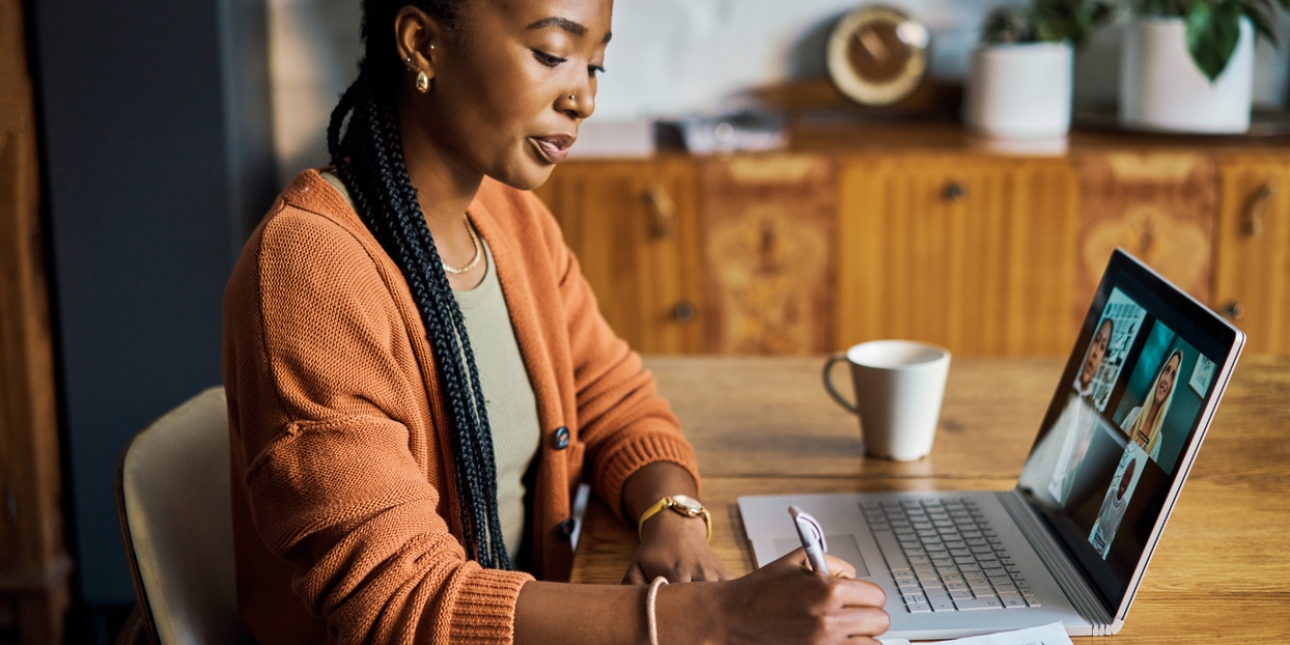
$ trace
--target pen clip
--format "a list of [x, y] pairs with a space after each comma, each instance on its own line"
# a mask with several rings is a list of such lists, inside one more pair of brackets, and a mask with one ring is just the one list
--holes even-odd
[[827, 545], [822, 528], [816, 519], [796, 506], [790, 506], [788, 510], [795, 522], [800, 537], [805, 545], [809, 543], [818, 544], [822, 552], [828, 552]]
[[797, 531], [811, 568], [817, 574], [828, 575], [830, 574], [825, 555], [827, 548], [824, 537], [824, 533], [819, 523], [809, 514], [794, 506], [790, 506], [788, 510], [794, 520]]

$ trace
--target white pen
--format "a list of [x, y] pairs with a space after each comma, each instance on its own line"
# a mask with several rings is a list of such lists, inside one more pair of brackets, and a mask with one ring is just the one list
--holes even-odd
[[801, 543], [805, 550], [812, 569], [816, 572], [825, 575], [830, 574], [824, 555], [827, 550], [827, 546], [822, 529], [817, 521], [809, 514], [795, 506], [790, 506], [788, 510], [794, 520]]

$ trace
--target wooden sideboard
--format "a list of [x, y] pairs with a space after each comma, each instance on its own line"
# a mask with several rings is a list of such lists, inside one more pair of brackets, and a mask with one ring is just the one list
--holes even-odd
[[658, 354], [801, 354], [829, 352], [873, 338], [904, 337], [939, 343], [964, 356], [1065, 355], [1113, 248], [1124, 247], [1249, 333], [1249, 352], [1290, 355], [1290, 138], [1183, 137], [1073, 131], [1065, 153], [1033, 157], [1001, 152], [946, 122], [798, 122], [791, 128], [793, 145], [787, 152], [704, 157], [662, 155], [651, 160], [567, 161], [538, 192], [559, 219], [610, 324], [639, 351]]

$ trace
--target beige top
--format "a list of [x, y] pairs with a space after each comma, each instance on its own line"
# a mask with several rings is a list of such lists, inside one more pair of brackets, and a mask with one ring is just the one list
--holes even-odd
[[[535, 396], [519, 349], [490, 248], [481, 237], [485, 255], [483, 270], [487, 272], [481, 283], [469, 291], [452, 291], [463, 315], [478, 371], [494, 446], [499, 515], [504, 539], [511, 561], [516, 562], [524, 533], [525, 518], [523, 477], [539, 446], [541, 433]], [[336, 175], [330, 172], [323, 172], [322, 177], [339, 191], [353, 207], [348, 191]]]
[[540, 429], [535, 396], [518, 345], [488, 245], [481, 240], [486, 254], [486, 274], [482, 282], [472, 290], [453, 292], [463, 315], [478, 371], [494, 446], [499, 517], [506, 546], [512, 562], [516, 561], [523, 536], [525, 518], [523, 477], [539, 446]]

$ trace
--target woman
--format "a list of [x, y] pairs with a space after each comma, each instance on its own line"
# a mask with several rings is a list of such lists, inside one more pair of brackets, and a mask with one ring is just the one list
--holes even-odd
[[[679, 643], [700, 642], [807, 643], [860, 642], [886, 630], [885, 595], [839, 559], [829, 562], [835, 578], [808, 573], [801, 550], [736, 581], [707, 544], [705, 520], [682, 513], [699, 491], [694, 454], [638, 357], [609, 331], [552, 217], [530, 193], [565, 156], [593, 102], [609, 33], [612, 0], [366, 0], [363, 27], [366, 51], [357, 81], [343, 94], [327, 133], [334, 169], [304, 172], [288, 187], [249, 242], [226, 291], [225, 382], [229, 397], [239, 608], [261, 644], [318, 642]], [[605, 503], [640, 530], [641, 544], [620, 588], [561, 584], [570, 567], [569, 492], [585, 475]]]
[[1093, 393], [1094, 378], [1101, 367], [1108, 351], [1114, 332], [1114, 320], [1108, 317], [1102, 321], [1097, 332], [1091, 341], [1085, 360], [1074, 384], [1078, 397], [1092, 397]]
[[1116, 474], [1111, 483], [1089, 537], [1089, 541], [1102, 558], [1106, 559], [1113, 541], [1128, 505], [1130, 492], [1135, 484], [1135, 473], [1140, 469], [1138, 456], [1142, 454], [1131, 446], [1123, 455]]
[[1075, 481], [1075, 477], [1087, 453], [1099, 415], [1093, 406], [1092, 395], [1094, 377], [1101, 367], [1107, 353], [1115, 325], [1110, 317], [1102, 321], [1097, 332], [1091, 340], [1084, 362], [1074, 381], [1075, 394], [1071, 396], [1054, 426], [1054, 432], [1064, 432], [1064, 439], [1048, 487], [1049, 492], [1057, 504], [1065, 505]]
[[1171, 403], [1182, 360], [1182, 352], [1176, 349], [1164, 363], [1157, 374], [1143, 404], [1132, 409], [1123, 420], [1122, 425], [1130, 440], [1138, 444], [1153, 460], [1158, 461], [1161, 441], [1161, 431]]

